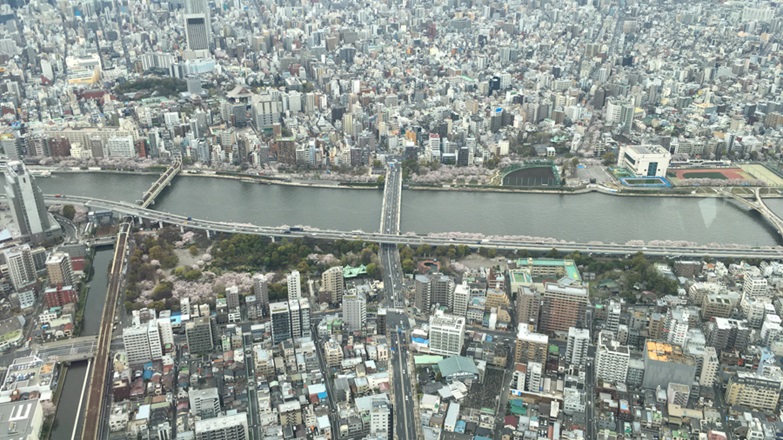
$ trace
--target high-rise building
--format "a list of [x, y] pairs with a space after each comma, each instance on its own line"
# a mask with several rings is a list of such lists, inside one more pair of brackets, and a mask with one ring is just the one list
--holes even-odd
[[263, 274], [257, 274], [253, 276], [253, 292], [256, 298], [256, 303], [257, 307], [264, 310], [268, 308], [269, 302], [268, 286], [269, 282], [268, 278]]
[[544, 334], [534, 333], [529, 331], [529, 327], [523, 323], [519, 323], [514, 356], [514, 363], [525, 362], [533, 362], [546, 363], [549, 344], [549, 340], [548, 336]]
[[607, 315], [605, 328], [616, 336], [618, 329], [620, 321], [621, 309], [621, 303], [611, 300], [609, 304], [606, 311]]
[[566, 355], [566, 362], [571, 365], [582, 366], [587, 359], [588, 353], [588, 348], [590, 344], [590, 331], [587, 329], [581, 329], [573, 327], [569, 328]]
[[174, 342], [173, 335], [173, 330], [171, 320], [171, 314], [170, 310], [162, 310], [157, 320], [158, 329], [160, 334], [161, 343], [165, 346], [165, 345], [169, 344], [173, 346]]
[[59, 231], [59, 225], [51, 221], [40, 189], [35, 183], [35, 179], [28, 171], [22, 162], [12, 161], [7, 164], [5, 171], [5, 192], [14, 222], [22, 238], [38, 242], [44, 241], [55, 237]]
[[563, 285], [556, 283], [546, 283], [544, 292], [542, 298], [542, 305], [540, 314], [539, 331], [546, 333], [557, 332], [555, 331], [567, 332], [570, 327], [583, 327], [583, 323], [588, 302], [588, 293], [586, 288], [569, 285]]
[[430, 328], [429, 332], [430, 344], [430, 353], [437, 354], [452, 356], [460, 355], [464, 339], [465, 323], [465, 318], [446, 314], [441, 311], [437, 311], [434, 315], [430, 316], [429, 321]]
[[213, 321], [207, 316], [201, 316], [193, 319], [185, 325], [185, 331], [190, 353], [207, 353], [213, 350], [217, 336], [213, 330]]
[[449, 276], [442, 274], [434, 274], [430, 277], [431, 289], [430, 287], [431, 295], [431, 304], [437, 304], [442, 307], [447, 307], [449, 312], [454, 313], [451, 307], [453, 298], [452, 294], [455, 287], [455, 283]]
[[752, 329], [748, 325], [747, 321], [714, 317], [707, 325], [707, 345], [711, 346], [719, 350], [731, 350], [738, 347], [745, 348], [750, 342]]
[[265, 94], [254, 98], [252, 105], [255, 123], [257, 130], [271, 129], [275, 123], [279, 123], [281, 114], [280, 101], [268, 94]]
[[208, 20], [208, 15], [203, 13], [185, 14], [185, 33], [187, 46], [189, 50], [196, 51], [204, 51], [209, 50], [210, 42], [210, 24]]
[[326, 270], [322, 274], [322, 278], [321, 287], [324, 291], [329, 292], [331, 299], [331, 303], [335, 304], [339, 304], [342, 300], [345, 288], [343, 270], [342, 266], [336, 266]]
[[122, 337], [129, 365], [137, 365], [152, 361], [161, 359], [163, 353], [160, 335], [158, 329], [156, 320], [153, 319], [141, 324], [138, 313], [133, 316], [133, 326], [124, 328]]
[[343, 321], [348, 327], [350, 331], [364, 330], [366, 324], [367, 310], [367, 304], [365, 295], [361, 292], [356, 294], [343, 295]]
[[240, 295], [238, 286], [234, 285], [234, 286], [227, 287], [225, 291], [226, 303], [227, 308], [232, 311], [238, 309], [240, 306]]
[[414, 277], [414, 305], [420, 312], [427, 313], [430, 311], [431, 303], [431, 284], [429, 275], [419, 274]]
[[768, 288], [768, 281], [761, 276], [749, 274], [745, 276], [743, 283], [743, 297], [751, 297], [753, 298], [766, 295]]
[[287, 291], [289, 300], [294, 300], [298, 299], [302, 297], [301, 288], [301, 281], [300, 274], [297, 270], [291, 271], [291, 273], [287, 275]]
[[185, 0], [183, 5], [186, 14], [209, 14], [210, 12], [207, 0]]
[[276, 302], [274, 303], [270, 303], [269, 308], [270, 312], [272, 335], [272, 340], [274, 344], [279, 343], [292, 337], [291, 330], [291, 320], [289, 306], [289, 302]]
[[538, 291], [533, 290], [526, 286], [521, 286], [518, 291], [516, 299], [517, 303], [517, 322], [528, 324], [534, 331], [538, 329], [540, 306], [541, 308], [541, 295]]
[[247, 413], [236, 413], [203, 420], [197, 420], [195, 423], [195, 440], [244, 440], [248, 439], [248, 434]]
[[690, 323], [691, 315], [689, 309], [680, 308], [675, 309], [668, 309], [665, 322], [665, 331], [667, 342], [678, 345], [683, 346], [687, 337]]
[[643, 387], [648, 389], [665, 388], [670, 383], [692, 384], [696, 378], [696, 374], [698, 366], [696, 360], [690, 355], [684, 352], [680, 346], [670, 344], [662, 342], [647, 341], [643, 352], [644, 366], [644, 372]]
[[217, 388], [211, 387], [212, 388], [196, 389], [191, 389], [188, 395], [190, 406], [190, 410], [193, 415], [205, 419], [213, 418], [218, 416], [221, 409], [219, 393]]
[[699, 378], [699, 385], [709, 387], [714, 386], [719, 366], [719, 362], [716, 350], [714, 347], [706, 346], [702, 355], [701, 370]]
[[614, 383], [625, 383], [627, 376], [630, 357], [630, 351], [628, 347], [620, 344], [614, 337], [613, 333], [606, 331], [599, 332], [599, 339], [596, 354], [596, 367], [595, 371], [596, 379], [603, 380]]
[[29, 245], [25, 244], [3, 251], [11, 282], [15, 289], [19, 290], [29, 286], [36, 282], [36, 271], [31, 249]]
[[63, 252], [55, 252], [48, 257], [45, 263], [50, 286], [62, 286], [73, 285], [76, 281], [75, 279], [71, 262], [69, 255]]

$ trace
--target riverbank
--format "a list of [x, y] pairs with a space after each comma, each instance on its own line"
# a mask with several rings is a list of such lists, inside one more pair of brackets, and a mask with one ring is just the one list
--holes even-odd
[[[502, 193], [568, 195], [576, 195], [587, 194], [595, 192], [608, 195], [624, 197], [671, 197], [694, 198], [720, 198], [725, 196], [716, 192], [722, 187], [686, 187], [659, 189], [652, 189], [630, 188], [620, 186], [610, 187], [594, 184], [584, 186], [556, 188], [518, 188], [494, 186], [477, 186], [425, 185], [407, 184], [403, 187], [408, 190], [417, 191], [483, 193]], [[238, 181], [263, 185], [275, 185], [305, 188], [378, 190], [384, 188], [373, 183], [301, 180], [244, 174], [238, 174], [215, 171], [203, 171], [183, 170], [181, 174], [190, 177], [213, 178]], [[51, 170], [53, 174], [68, 174], [91, 173], [126, 175], [159, 175], [160, 171], [91, 170], [73, 169], [67, 170]], [[768, 188], [767, 192], [761, 195], [765, 198], [783, 198], [783, 194], [773, 188]], [[713, 193], [706, 192], [712, 189]]]

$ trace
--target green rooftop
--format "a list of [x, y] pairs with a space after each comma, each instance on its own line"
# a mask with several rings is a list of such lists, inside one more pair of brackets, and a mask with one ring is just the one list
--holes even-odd
[[510, 271], [511, 283], [521, 283], [528, 284], [532, 283], [532, 278], [527, 271], [519, 270]]
[[366, 265], [362, 265], [355, 268], [348, 266], [344, 267], [343, 274], [344, 278], [354, 278], [360, 275], [367, 275]]
[[566, 276], [576, 281], [581, 281], [581, 277], [574, 261], [567, 259], [530, 258], [526, 259], [521, 259], [517, 260], [517, 267], [530, 266], [535, 266], [562, 267], [564, 270]]
[[442, 360], [443, 360], [443, 356], [433, 355], [419, 355], [414, 357], [414, 362], [416, 366], [423, 365], [432, 365], [436, 364]]

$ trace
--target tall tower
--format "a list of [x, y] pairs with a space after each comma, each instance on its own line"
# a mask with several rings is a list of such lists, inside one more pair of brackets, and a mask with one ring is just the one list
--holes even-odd
[[8, 163], [5, 172], [6, 183], [5, 188], [14, 221], [17, 226], [22, 237], [34, 239], [46, 239], [45, 234], [52, 229], [42, 192], [35, 183], [35, 179], [28, 171], [22, 162], [14, 161]]
[[185, 33], [187, 46], [189, 50], [198, 51], [202, 51], [209, 50], [210, 35], [209, 28], [210, 26], [208, 14], [200, 13], [195, 14], [185, 14]]

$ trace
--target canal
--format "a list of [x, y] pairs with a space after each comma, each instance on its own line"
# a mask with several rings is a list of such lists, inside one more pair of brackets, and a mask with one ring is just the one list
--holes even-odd
[[[87, 361], [73, 363], [68, 369], [55, 416], [55, 426], [50, 437], [51, 440], [70, 440], [74, 438], [79, 438], [76, 423], [83, 389], [88, 372]], [[113, 249], [103, 249], [95, 253], [93, 264], [94, 272], [86, 300], [83, 326], [81, 336], [97, 335], [99, 328], [107, 291], [109, 267], [113, 257]], [[87, 403], [82, 401], [82, 405]]]

